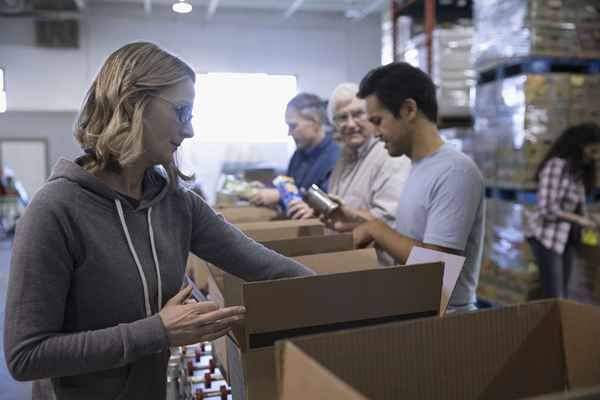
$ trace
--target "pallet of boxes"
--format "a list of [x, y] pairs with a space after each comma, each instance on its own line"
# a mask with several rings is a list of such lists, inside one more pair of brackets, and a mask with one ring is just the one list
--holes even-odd
[[247, 312], [243, 325], [233, 330], [233, 335], [220, 338], [212, 343], [215, 356], [231, 386], [234, 399], [259, 400], [277, 399], [275, 342], [283, 339], [376, 325], [421, 317], [438, 315], [443, 306], [441, 301], [444, 276], [443, 263], [424, 263], [407, 268], [395, 267], [383, 268], [378, 266], [375, 249], [353, 250], [352, 235], [329, 232], [317, 219], [304, 221], [275, 221], [244, 223], [237, 224], [238, 228], [267, 247], [297, 260], [317, 272], [316, 276], [256, 282], [245, 282], [220, 270], [217, 266], [209, 265], [209, 298], [222, 306], [245, 305]]
[[[600, 3], [596, 0], [578, 0], [571, 3], [551, 0], [475, 0], [474, 5], [474, 27], [473, 57], [478, 76], [473, 105], [475, 134], [473, 138], [474, 158], [484, 175], [490, 196], [486, 218], [486, 245], [478, 295], [496, 304], [513, 304], [531, 300], [541, 295], [539, 275], [524, 233], [528, 213], [534, 207], [537, 187], [535, 172], [553, 143], [567, 127], [584, 122], [600, 122]], [[590, 280], [586, 270], [586, 277], [576, 279], [570, 292], [579, 300], [588, 292]]]

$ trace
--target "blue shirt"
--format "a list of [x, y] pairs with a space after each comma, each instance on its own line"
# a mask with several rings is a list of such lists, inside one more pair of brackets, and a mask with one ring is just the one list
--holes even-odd
[[334, 167], [340, 155], [340, 148], [328, 134], [324, 139], [317, 145], [307, 149], [297, 149], [291, 158], [286, 175], [293, 177], [297, 187], [307, 189], [313, 184], [318, 185], [322, 190], [327, 191], [328, 189], [329, 178]]
[[476, 300], [476, 289], [478, 282], [483, 246], [485, 211], [484, 205], [485, 191], [484, 180], [479, 170], [472, 160], [445, 143], [439, 150], [423, 159], [413, 163], [412, 168], [399, 201], [396, 215], [395, 228], [399, 233], [424, 243], [463, 251], [466, 259], [464, 266], [450, 300], [449, 309], [459, 309], [465, 306], [473, 307]]

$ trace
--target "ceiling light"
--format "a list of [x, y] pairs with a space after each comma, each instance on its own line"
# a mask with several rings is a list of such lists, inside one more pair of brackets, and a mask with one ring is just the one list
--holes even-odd
[[177, 13], [186, 14], [191, 12], [192, 10], [192, 4], [185, 0], [179, 0], [179, 1], [173, 4], [172, 6], [172, 10]]

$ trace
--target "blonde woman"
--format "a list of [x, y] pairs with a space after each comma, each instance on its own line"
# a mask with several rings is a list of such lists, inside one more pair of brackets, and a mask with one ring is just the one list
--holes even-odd
[[9, 370], [18, 381], [52, 378], [52, 389], [57, 399], [165, 399], [166, 364], [170, 346], [189, 344], [222, 336], [242, 318], [245, 310], [240, 307], [218, 309], [214, 303], [187, 303], [191, 288], [180, 290], [189, 251], [246, 280], [259, 280], [312, 274], [309, 269], [250, 240], [218, 215], [197, 196], [182, 187], [177, 181], [188, 179], [177, 169], [173, 155], [183, 140], [193, 136], [191, 123], [195, 73], [185, 63], [150, 43], [134, 43], [125, 46], [109, 56], [92, 85], [80, 114], [76, 137], [86, 154], [74, 161], [59, 160], [47, 183], [36, 195], [18, 226], [14, 244], [6, 312], [5, 349]]

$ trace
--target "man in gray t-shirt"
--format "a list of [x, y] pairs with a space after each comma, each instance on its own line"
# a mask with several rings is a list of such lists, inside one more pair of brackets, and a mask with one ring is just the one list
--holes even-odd
[[445, 144], [425, 158], [413, 162], [413, 166], [406, 185], [408, 189], [400, 199], [396, 214], [395, 230], [401, 234], [423, 243], [443, 248], [461, 251], [466, 258], [464, 266], [450, 300], [450, 309], [472, 309], [476, 299], [476, 289], [478, 281], [482, 252], [485, 213], [484, 204], [484, 187], [483, 178], [471, 159], [454, 149], [449, 144]]
[[484, 183], [481, 173], [471, 160], [445, 143], [439, 134], [436, 126], [437, 114], [436, 90], [432, 81], [424, 72], [405, 63], [393, 63], [373, 70], [361, 81], [358, 97], [366, 99], [368, 119], [377, 129], [376, 136], [383, 142], [389, 154], [394, 157], [405, 155], [412, 160], [412, 168], [398, 205], [394, 229], [377, 220], [369, 221], [356, 227], [353, 232], [356, 247], [365, 247], [372, 243], [386, 251], [400, 263], [405, 263], [414, 245], [466, 256], [465, 264], [450, 300], [450, 310], [475, 310], [476, 294], [483, 245], [484, 219]]

